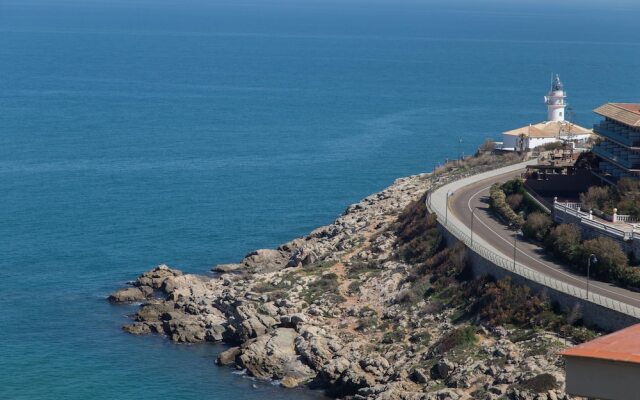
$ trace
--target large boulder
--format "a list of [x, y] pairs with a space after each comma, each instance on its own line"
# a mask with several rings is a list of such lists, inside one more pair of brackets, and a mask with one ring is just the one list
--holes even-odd
[[109, 294], [108, 301], [112, 303], [120, 303], [137, 302], [142, 301], [148, 298], [154, 291], [150, 288], [146, 287], [131, 287], [118, 290], [110, 295]]
[[287, 266], [290, 256], [287, 252], [271, 249], [261, 249], [250, 253], [241, 261], [241, 265], [245, 267], [242, 269], [253, 273], [264, 272], [270, 272], [277, 271]]
[[235, 365], [237, 357], [242, 353], [240, 347], [232, 347], [220, 353], [217, 358], [215, 362], [219, 365]]
[[240, 364], [250, 372], [255, 377], [266, 379], [281, 379], [285, 381], [287, 386], [290, 387], [307, 382], [314, 378], [316, 374], [312, 369], [301, 361], [300, 357], [295, 350], [295, 341], [298, 334], [293, 328], [277, 328], [267, 335], [263, 335], [244, 344], [242, 348], [242, 353], [239, 357]]
[[143, 287], [145, 286], [150, 287], [155, 290], [161, 290], [163, 287], [163, 285], [167, 279], [183, 275], [181, 271], [169, 268], [167, 265], [162, 264], [156, 267], [150, 271], [144, 273], [135, 281], [134, 285], [138, 287]]
[[224, 338], [231, 342], [241, 343], [253, 338], [255, 338], [265, 334], [271, 327], [275, 326], [278, 322], [275, 318], [258, 312], [254, 304], [249, 302], [239, 301], [235, 303], [235, 307], [229, 307], [226, 311], [230, 314], [228, 318], [228, 326]]

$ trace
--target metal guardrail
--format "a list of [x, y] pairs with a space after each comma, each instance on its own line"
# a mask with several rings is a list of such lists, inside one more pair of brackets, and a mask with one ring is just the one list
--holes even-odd
[[[477, 240], [472, 242], [470, 235], [458, 228], [451, 222], [452, 216], [446, 216], [438, 210], [434, 209], [431, 203], [432, 194], [428, 194], [426, 201], [427, 207], [436, 214], [439, 221], [451, 234], [464, 243], [467, 247], [486, 260], [503, 269], [516, 274], [524, 278], [560, 292], [633, 317], [640, 319], [640, 308], [635, 307], [592, 292], [587, 293], [585, 290], [578, 287], [555, 279], [549, 276], [536, 271], [498, 253], [481, 245]], [[439, 186], [430, 188], [431, 193], [445, 185], [469, 176], [457, 176], [452, 179], [445, 179], [439, 182]]]

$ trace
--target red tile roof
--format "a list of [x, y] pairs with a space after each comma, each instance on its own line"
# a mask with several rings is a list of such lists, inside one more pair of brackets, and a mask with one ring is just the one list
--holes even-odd
[[634, 363], [640, 364], [640, 323], [630, 327], [579, 345], [564, 351], [560, 354], [570, 357], [582, 357]]
[[640, 127], [640, 104], [628, 103], [608, 103], [595, 109], [594, 112], [605, 117], [607, 117], [624, 124], [635, 127]]

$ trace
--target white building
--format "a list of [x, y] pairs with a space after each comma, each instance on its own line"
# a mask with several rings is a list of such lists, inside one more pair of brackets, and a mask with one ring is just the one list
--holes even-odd
[[585, 142], [591, 137], [592, 131], [565, 120], [566, 102], [566, 93], [558, 75], [556, 75], [553, 81], [548, 95], [544, 97], [545, 103], [547, 106], [547, 120], [508, 131], [502, 133], [503, 142], [497, 142], [497, 148], [506, 151], [527, 151], [546, 144], [551, 143], [565, 141], [577, 143]]

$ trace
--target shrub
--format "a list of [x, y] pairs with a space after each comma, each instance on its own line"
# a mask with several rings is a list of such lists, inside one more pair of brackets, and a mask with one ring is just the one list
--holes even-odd
[[405, 335], [405, 331], [401, 329], [397, 329], [389, 332], [387, 332], [383, 335], [382, 342], [382, 343], [386, 344], [390, 344], [398, 342], [400, 342], [404, 339]]
[[619, 273], [618, 281], [621, 285], [635, 289], [640, 289], [640, 268], [636, 267], [628, 267]]
[[590, 270], [591, 276], [598, 277], [610, 280], [618, 280], [622, 277], [625, 270], [629, 268], [627, 256], [621, 248], [619, 244], [615, 241], [606, 237], [599, 237], [594, 239], [584, 241], [581, 255], [579, 265], [583, 271], [586, 271], [588, 259], [590, 254], [594, 254], [598, 260], [596, 265], [592, 264]]
[[439, 354], [443, 354], [457, 347], [468, 346], [476, 343], [478, 339], [475, 333], [475, 328], [469, 326], [465, 327], [457, 328], [449, 332], [442, 337], [436, 346], [436, 350]]
[[378, 317], [374, 316], [370, 316], [360, 319], [356, 328], [356, 330], [363, 332], [365, 332], [376, 329], [379, 323]]
[[523, 233], [528, 237], [534, 239], [538, 241], [543, 241], [549, 232], [553, 224], [551, 217], [544, 213], [538, 212], [532, 212], [528, 217], [522, 228]]
[[431, 335], [427, 332], [420, 332], [418, 333], [414, 333], [409, 339], [410, 342], [415, 344], [428, 345], [431, 341]]
[[490, 199], [491, 207], [503, 218], [510, 224], [519, 227], [524, 224], [524, 219], [519, 215], [507, 204], [505, 192], [503, 191], [501, 183], [496, 183], [490, 187]]
[[557, 382], [556, 378], [552, 375], [548, 373], [544, 373], [524, 381], [521, 385], [522, 387], [536, 393], [543, 393], [557, 388]]
[[522, 194], [518, 193], [514, 193], [507, 196], [506, 199], [507, 204], [515, 211], [519, 209], [521, 207], [524, 197]]
[[353, 294], [357, 293], [362, 285], [362, 281], [358, 280], [353, 280], [348, 286], [348, 291]]
[[484, 142], [480, 145], [478, 151], [481, 153], [486, 153], [495, 151], [496, 145], [495, 141], [491, 138], [486, 138]]
[[551, 143], [547, 143], [543, 145], [539, 146], [535, 148], [542, 151], [552, 151], [560, 149], [564, 146], [562, 142], [553, 142]]
[[522, 179], [517, 178], [506, 182], [501, 186], [502, 190], [504, 191], [506, 195], [516, 194], [517, 193], [522, 194], [525, 192], [524, 185], [524, 180]]
[[339, 287], [339, 281], [338, 276], [334, 273], [329, 273], [322, 275], [308, 284], [307, 289], [304, 293], [304, 299], [308, 304], [312, 304], [316, 300], [325, 295], [326, 295], [336, 302], [345, 301], [339, 295], [338, 289]]
[[615, 206], [612, 200], [612, 195], [611, 191], [609, 187], [603, 186], [602, 187], [596, 186], [591, 186], [586, 193], [580, 193], [580, 200], [583, 205], [586, 209], [596, 209], [607, 212], [611, 212], [611, 211]]
[[478, 315], [483, 321], [489, 325], [495, 326], [507, 324], [513, 324], [519, 326], [533, 325], [534, 326], [543, 325], [547, 322], [542, 322], [541, 318], [546, 316], [542, 312], [549, 309], [549, 305], [539, 296], [531, 293], [530, 289], [525, 286], [514, 285], [509, 277], [495, 282], [489, 282], [484, 285], [479, 285], [475, 289], [479, 292], [479, 297], [474, 307]]
[[617, 183], [616, 187], [620, 200], [617, 205], [618, 210], [620, 214], [628, 214], [636, 217], [640, 217], [640, 183], [637, 179], [625, 178], [621, 178]]
[[558, 257], [566, 262], [573, 263], [577, 261], [582, 251], [581, 246], [582, 237], [580, 231], [576, 225], [572, 224], [561, 224], [550, 230], [546, 242], [547, 247]]
[[398, 218], [396, 229], [398, 249], [398, 254], [401, 259], [410, 263], [416, 263], [423, 262], [434, 254], [440, 246], [442, 241], [442, 237], [436, 228], [437, 224], [437, 220], [436, 216], [428, 211], [425, 204], [425, 199], [424, 195], [421, 199], [408, 205]]

